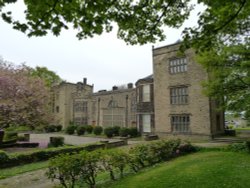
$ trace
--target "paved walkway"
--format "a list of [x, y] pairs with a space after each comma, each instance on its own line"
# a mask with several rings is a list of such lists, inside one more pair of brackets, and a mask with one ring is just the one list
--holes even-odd
[[21, 174], [16, 176], [0, 180], [0, 188], [52, 188], [57, 184], [58, 184], [57, 182], [53, 182], [48, 179], [45, 175], [45, 173], [47, 169], [40, 169], [42, 170], [38, 170]]

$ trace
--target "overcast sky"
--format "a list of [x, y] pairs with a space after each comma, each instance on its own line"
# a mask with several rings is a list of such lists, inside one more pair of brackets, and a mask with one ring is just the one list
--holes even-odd
[[[166, 41], [160, 43], [134, 46], [127, 45], [124, 41], [117, 39], [115, 31], [88, 39], [79, 41], [75, 36], [76, 32], [72, 30], [63, 31], [59, 37], [49, 35], [42, 37], [35, 37], [29, 38], [24, 34], [18, 31], [12, 29], [10, 25], [4, 22], [0, 19], [0, 55], [5, 60], [18, 64], [25, 62], [29, 66], [33, 67], [40, 66], [44, 66], [58, 74], [63, 79], [69, 82], [75, 83], [82, 80], [85, 76], [88, 80], [88, 84], [94, 84], [94, 90], [97, 91], [103, 89], [110, 90], [112, 86], [126, 84], [130, 82], [134, 83], [139, 79], [152, 74], [152, 46], [158, 47], [176, 42], [180, 38], [183, 27], [178, 30], [170, 29], [166, 29], [167, 37]], [[202, 8], [198, 7], [192, 14], [189, 20], [185, 22], [184, 27], [195, 25], [197, 12]], [[20, 16], [24, 8], [22, 4], [18, 3], [11, 9], [15, 11], [16, 16]]]

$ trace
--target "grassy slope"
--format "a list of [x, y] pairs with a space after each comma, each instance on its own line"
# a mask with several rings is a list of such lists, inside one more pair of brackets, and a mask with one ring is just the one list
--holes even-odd
[[46, 162], [40, 162], [28, 164], [20, 166], [9, 168], [4, 169], [0, 169], [0, 179], [4, 179], [10, 177], [27, 172], [38, 170], [43, 168], [47, 168], [48, 166], [48, 161], [44, 161]]
[[[180, 188], [218, 188], [243, 188], [250, 187], [250, 155], [248, 154], [227, 152], [218, 152], [214, 151], [212, 152], [201, 152], [194, 154], [186, 156], [181, 157], [169, 162], [163, 163], [152, 168], [150, 168], [135, 175], [132, 175], [125, 178], [112, 184], [109, 183], [108, 187], [111, 188], [158, 188], [175, 188], [173, 187]], [[101, 187], [105, 187], [108, 185], [104, 185]]]

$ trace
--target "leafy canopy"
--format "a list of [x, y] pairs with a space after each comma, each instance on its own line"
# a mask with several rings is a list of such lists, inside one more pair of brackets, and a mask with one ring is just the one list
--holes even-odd
[[25, 11], [26, 22], [22, 22], [18, 20], [14, 20], [12, 16], [12, 12], [3, 10], [10, 4], [18, 2], [16, 0], [0, 0], [0, 12], [3, 20], [13, 25], [13, 28], [21, 31], [25, 33], [29, 36], [45, 36], [50, 30], [55, 36], [59, 35], [62, 29], [67, 29], [71, 26], [78, 31], [77, 38], [81, 39], [101, 34], [105, 31], [110, 32], [113, 28], [114, 24], [118, 24], [118, 37], [124, 39], [127, 43], [134, 44], [144, 44], [148, 42], [155, 42], [158, 40], [164, 40], [165, 36], [163, 30], [163, 26], [167, 25], [168, 26], [177, 28], [181, 26], [183, 22], [187, 19], [192, 8], [192, 4], [188, 4], [191, 0], [104, 0], [106, 1], [100, 0], [45, 0], [41, 1], [31, 0], [24, 0], [27, 9]]
[[45, 84], [44, 80], [38, 77], [31, 76], [31, 68], [24, 65], [16, 66], [15, 65], [0, 59], [0, 129], [4, 127], [15, 126], [19, 126], [23, 125], [32, 127], [37, 126], [49, 124], [53, 119], [50, 113], [50, 93], [49, 89]]

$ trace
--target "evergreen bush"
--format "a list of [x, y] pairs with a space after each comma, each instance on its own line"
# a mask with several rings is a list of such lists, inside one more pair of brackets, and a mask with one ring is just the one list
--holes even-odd
[[57, 147], [65, 145], [64, 144], [64, 137], [59, 136], [57, 137], [50, 137], [50, 140], [49, 147]]
[[85, 126], [78, 126], [76, 130], [78, 136], [83, 135], [84, 135], [86, 129]]
[[91, 125], [87, 125], [86, 127], [85, 125], [87, 133], [90, 134], [93, 132], [93, 126]]
[[104, 134], [109, 138], [113, 137], [114, 135], [114, 128], [112, 127], [106, 127], [104, 130]]
[[119, 135], [123, 137], [128, 137], [126, 136], [130, 135], [130, 129], [125, 127], [123, 127], [119, 129]]
[[103, 131], [103, 128], [100, 126], [95, 126], [93, 130], [94, 134], [97, 135], [101, 135]]
[[67, 130], [65, 130], [67, 134], [71, 135], [75, 133], [76, 127], [75, 125], [70, 125], [65, 129]]

